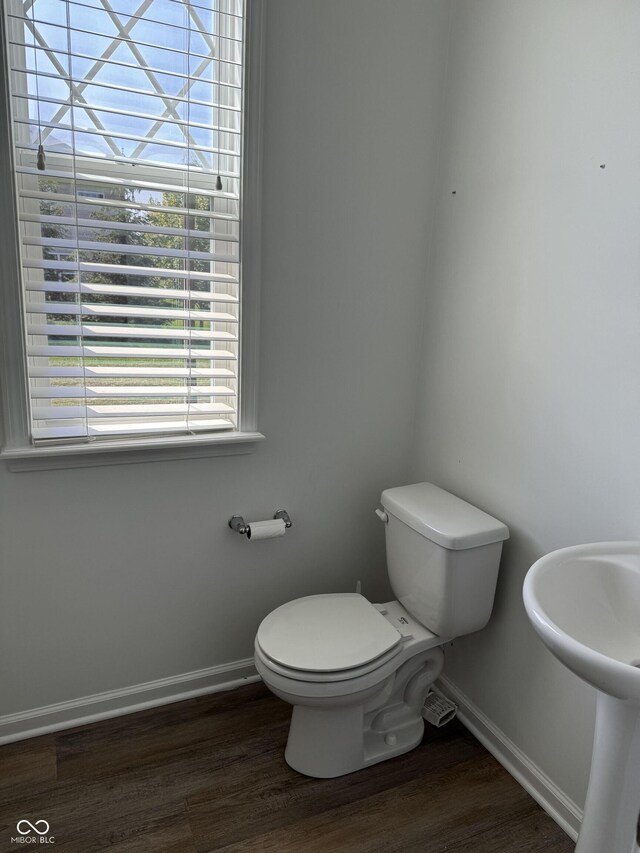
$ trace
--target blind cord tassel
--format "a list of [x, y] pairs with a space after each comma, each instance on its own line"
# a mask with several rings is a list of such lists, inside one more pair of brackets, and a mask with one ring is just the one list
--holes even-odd
[[46, 171], [46, 162], [44, 148], [42, 144], [42, 126], [40, 108], [39, 81], [38, 60], [38, 52], [36, 46], [36, 33], [35, 10], [32, 5], [32, 12], [33, 30], [32, 28], [35, 77], [36, 97], [38, 128], [38, 140], [37, 159], [36, 163], [38, 171]]
[[217, 176], [216, 185], [216, 190], [220, 191], [224, 188], [223, 187], [222, 181], [220, 175]]

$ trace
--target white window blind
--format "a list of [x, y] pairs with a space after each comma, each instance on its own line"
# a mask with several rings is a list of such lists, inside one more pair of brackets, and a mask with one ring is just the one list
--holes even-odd
[[34, 442], [235, 429], [239, 396], [240, 214], [243, 132], [244, 2], [235, 0], [8, 0], [6, 7], [16, 174], [32, 437]]

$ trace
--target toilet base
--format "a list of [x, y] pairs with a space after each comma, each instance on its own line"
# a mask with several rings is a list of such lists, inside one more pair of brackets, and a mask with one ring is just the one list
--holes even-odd
[[286, 763], [299, 773], [318, 778], [332, 778], [350, 773], [409, 751], [419, 745], [422, 740], [425, 723], [421, 717], [413, 720], [391, 733], [387, 733], [364, 730], [362, 707], [352, 707], [329, 711], [324, 711], [297, 705], [293, 710], [290, 729], [285, 754]]
[[312, 707], [308, 705], [294, 705], [285, 755], [286, 762], [297, 772], [317, 778], [331, 778], [347, 774], [409, 751], [422, 742], [424, 727], [421, 709], [429, 688], [442, 669], [443, 653], [439, 646], [423, 652], [408, 660], [391, 676], [382, 683], [379, 690], [365, 702], [337, 707]]

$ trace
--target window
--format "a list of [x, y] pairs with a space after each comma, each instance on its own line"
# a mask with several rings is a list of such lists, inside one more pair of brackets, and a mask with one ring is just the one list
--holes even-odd
[[241, 362], [245, 351], [242, 288], [251, 264], [245, 263], [246, 97], [245, 0], [7, 0], [5, 30], [11, 115], [17, 234], [20, 250], [20, 281], [28, 436], [32, 445], [41, 449], [70, 443], [115, 446], [122, 440], [238, 434], [247, 423], [241, 420]]

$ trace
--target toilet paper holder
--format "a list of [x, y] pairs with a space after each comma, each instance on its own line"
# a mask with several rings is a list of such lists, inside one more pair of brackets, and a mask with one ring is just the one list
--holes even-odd
[[[250, 526], [244, 520], [242, 516], [238, 514], [234, 514], [230, 519], [228, 524], [230, 528], [241, 535], [249, 533]], [[291, 528], [292, 522], [287, 511], [285, 510], [277, 510], [273, 517], [275, 519], [282, 519], [284, 522], [287, 529]]]

